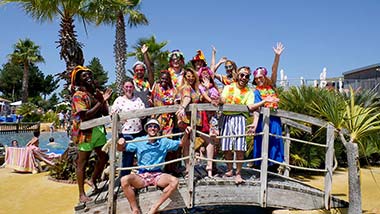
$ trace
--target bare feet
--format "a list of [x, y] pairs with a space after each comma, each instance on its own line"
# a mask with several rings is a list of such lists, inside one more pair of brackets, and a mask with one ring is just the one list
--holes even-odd
[[89, 197], [85, 195], [81, 195], [79, 199], [80, 203], [84, 203], [92, 201], [93, 200]]
[[151, 207], [148, 213], [149, 214], [154, 214], [158, 212], [158, 208], [160, 207], [152, 206], [154, 207]]
[[212, 172], [212, 167], [207, 166], [206, 168], [207, 174], [208, 172], [208, 177], [211, 177], [209, 178], [213, 177]]
[[85, 180], [85, 183], [90, 186], [94, 189], [96, 189], [97, 188], [95, 184], [94, 184], [92, 180]]
[[132, 213], [135, 214], [140, 214], [140, 210], [136, 209], [137, 210], [132, 210]]
[[236, 184], [240, 184], [245, 182], [244, 178], [243, 180], [240, 174], [237, 174], [235, 178], [235, 182]]
[[233, 175], [233, 171], [231, 170], [227, 172], [223, 175], [226, 177], [232, 177]]

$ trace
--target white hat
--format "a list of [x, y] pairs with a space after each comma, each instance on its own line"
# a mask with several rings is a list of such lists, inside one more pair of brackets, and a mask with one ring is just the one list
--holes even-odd
[[157, 119], [151, 118], [151, 120], [150, 118], [144, 126], [144, 129], [147, 133], [148, 129], [148, 125], [150, 124], [154, 124], [158, 125], [160, 131], [161, 126], [160, 128], [160, 124]]
[[142, 65], [143, 66], [145, 70], [147, 70], [146, 66], [143, 62], [139, 61], [137, 61], [133, 64], [132, 69], [134, 70], [137, 65]]

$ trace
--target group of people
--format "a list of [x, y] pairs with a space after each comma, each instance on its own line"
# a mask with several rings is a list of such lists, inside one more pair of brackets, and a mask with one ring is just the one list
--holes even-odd
[[[214, 158], [216, 148], [220, 147], [226, 160], [232, 160], [234, 151], [238, 160], [244, 160], [244, 154], [247, 149], [247, 142], [245, 137], [223, 138], [219, 141], [214, 137], [218, 135], [229, 136], [240, 136], [249, 133], [262, 132], [262, 119], [258, 111], [261, 106], [277, 110], [279, 99], [275, 90], [279, 60], [284, 48], [280, 42], [273, 49], [275, 56], [270, 78], [266, 68], [262, 67], [252, 70], [247, 66], [238, 67], [234, 61], [223, 57], [215, 64], [216, 49], [213, 47], [211, 64], [209, 67], [201, 50], [191, 60], [192, 67], [185, 67], [185, 59], [182, 51], [174, 50], [168, 56], [168, 69], [161, 71], [158, 80], [154, 83], [153, 66], [149, 59], [148, 48], [145, 44], [141, 48], [144, 58], [144, 62], [137, 61], [132, 67], [134, 74], [133, 78], [125, 80], [123, 87], [124, 94], [118, 97], [111, 106], [109, 111], [107, 102], [113, 92], [109, 89], [101, 93], [95, 86], [91, 70], [82, 66], [77, 66], [72, 73], [72, 87], [75, 91], [72, 102], [73, 127], [72, 140], [78, 144], [79, 155], [77, 173], [80, 202], [86, 202], [92, 200], [84, 194], [84, 168], [92, 149], [98, 154], [98, 163], [95, 168], [93, 175], [89, 183], [96, 187], [96, 181], [99, 177], [102, 169], [107, 161], [107, 155], [100, 149], [105, 143], [105, 128], [101, 126], [86, 130], [79, 130], [79, 122], [88, 120], [109, 114], [152, 107], [173, 105], [177, 104], [179, 108], [176, 113], [167, 113], [153, 116], [149, 118], [135, 118], [122, 121], [119, 128], [120, 138], [117, 145], [118, 150], [123, 152], [122, 159], [123, 168], [132, 166], [136, 156], [138, 165], [152, 165], [176, 158], [182, 155], [187, 157], [191, 130], [190, 125], [190, 115], [186, 110], [191, 103], [210, 103], [214, 105], [233, 104], [247, 105], [248, 109], [254, 112], [253, 124], [246, 126], [246, 120], [249, 115], [245, 112], [223, 112], [221, 117], [212, 112], [197, 112], [196, 121], [197, 130], [208, 133], [210, 137], [201, 134], [197, 140], [201, 142], [197, 149], [205, 151], [208, 158]], [[177, 163], [165, 167], [164, 171], [159, 167], [140, 169], [138, 174], [132, 174], [128, 171], [121, 171], [121, 182], [124, 193], [129, 202], [134, 213], [139, 213], [134, 193], [134, 189], [150, 185], [156, 185], [163, 188], [163, 193], [160, 199], [151, 209], [152, 213], [156, 212], [158, 208], [170, 195], [177, 188], [178, 179], [172, 175], [178, 174], [179, 167]], [[282, 138], [271, 137], [269, 145], [268, 157], [282, 163], [284, 157]], [[241, 175], [242, 163], [237, 163], [235, 172], [232, 167], [232, 163], [227, 163], [227, 171], [224, 176], [231, 177], [235, 175], [235, 183], [239, 184], [245, 182]], [[281, 135], [281, 124], [279, 118], [271, 116], [270, 132], [276, 135]], [[253, 158], [261, 157], [261, 137], [257, 135], [254, 139]], [[177, 132], [185, 132], [181, 140], [165, 138], [153, 140], [147, 137], [154, 137], [160, 135], [170, 135]], [[212, 172], [213, 166], [212, 162], [208, 160], [206, 168], [209, 177], [213, 176]], [[223, 63], [226, 70], [226, 75], [217, 74], [217, 70]], [[125, 143], [133, 139], [139, 139], [144, 141], [133, 143]], [[252, 74], [254, 89], [248, 85]], [[188, 161], [186, 161], [184, 174], [188, 173]], [[220, 81], [224, 87], [218, 88], [216, 81]], [[148, 76], [147, 80], [143, 77]]]

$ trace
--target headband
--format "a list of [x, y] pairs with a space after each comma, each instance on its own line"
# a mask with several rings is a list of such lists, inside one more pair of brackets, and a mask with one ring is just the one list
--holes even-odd
[[260, 74], [264, 76], [268, 75], [266, 74], [268, 73], [266, 68], [264, 67], [258, 67], [258, 69], [257, 67], [253, 73], [254, 78], [255, 77]]

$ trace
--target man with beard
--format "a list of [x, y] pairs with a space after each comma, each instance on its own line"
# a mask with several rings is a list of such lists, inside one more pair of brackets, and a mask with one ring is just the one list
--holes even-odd
[[[140, 98], [143, 102], [146, 108], [150, 107], [150, 105], [149, 100], [151, 87], [154, 83], [154, 77], [153, 68], [147, 52], [148, 50], [148, 46], [144, 44], [141, 48], [141, 52], [143, 53], [145, 65], [143, 62], [139, 61], [135, 62], [133, 66], [132, 67], [133, 73], [134, 71], [133, 82], [135, 90], [135, 95]], [[148, 80], [145, 79], [145, 75], [146, 71], [148, 74]]]
[[99, 178], [107, 161], [107, 154], [101, 150], [102, 146], [106, 143], [106, 131], [103, 125], [84, 130], [79, 129], [81, 121], [85, 121], [100, 117], [104, 115], [108, 115], [108, 106], [107, 101], [110, 97], [112, 93], [112, 90], [108, 88], [104, 93], [95, 87], [95, 84], [92, 71], [85, 67], [81, 66], [76, 66], [72, 72], [71, 77], [71, 88], [74, 92], [72, 100], [72, 113], [73, 123], [72, 138], [73, 142], [77, 144], [78, 150], [77, 168], [76, 171], [79, 190], [79, 201], [84, 203], [92, 200], [84, 193], [85, 169], [92, 150], [95, 150], [98, 157], [92, 177], [87, 183], [97, 190], [96, 182]]
[[[249, 81], [250, 77], [250, 67], [242, 67], [238, 69], [237, 76], [237, 81], [225, 86], [222, 93], [221, 98], [221, 103], [226, 104], [233, 104], [250, 105], [254, 103], [254, 97], [253, 92], [247, 85]], [[244, 135], [246, 126], [246, 119], [249, 115], [247, 113], [237, 112], [223, 112], [223, 119], [222, 136], [239, 135]], [[233, 156], [233, 150], [236, 154], [236, 160], [243, 160], [245, 151], [247, 150], [247, 145], [245, 137], [237, 137], [233, 138], [221, 138], [221, 148], [224, 153], [225, 158], [228, 160], [232, 160]], [[235, 181], [236, 185], [244, 182], [240, 174], [242, 163], [236, 163], [237, 167], [236, 172]], [[227, 163], [227, 171], [225, 174], [226, 177], [233, 177], [232, 163]]]

